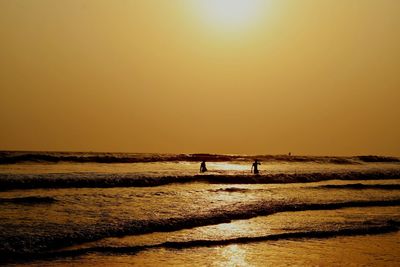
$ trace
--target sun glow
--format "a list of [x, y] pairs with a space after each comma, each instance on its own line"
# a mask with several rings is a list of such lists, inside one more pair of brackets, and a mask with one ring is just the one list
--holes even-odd
[[225, 28], [231, 28], [236, 29], [246, 27], [254, 23], [259, 19], [261, 11], [266, 1], [260, 0], [202, 0], [197, 2], [200, 10], [201, 15], [206, 22], [214, 26], [221, 26]]

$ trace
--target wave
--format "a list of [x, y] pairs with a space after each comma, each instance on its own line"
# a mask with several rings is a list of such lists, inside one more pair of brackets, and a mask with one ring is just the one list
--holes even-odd
[[400, 169], [392, 170], [366, 171], [330, 172], [298, 173], [282, 173], [259, 175], [226, 175], [222, 174], [218, 175], [211, 174], [187, 176], [172, 176], [144, 177], [133, 174], [125, 173], [118, 174], [98, 173], [67, 173], [59, 174], [55, 173], [45, 174], [0, 174], [0, 191], [19, 189], [58, 188], [101, 188], [124, 187], [149, 187], [158, 186], [175, 183], [183, 183], [200, 182], [226, 184], [268, 184], [291, 183], [306, 183], [330, 180], [370, 180], [393, 179], [400, 179]]
[[32, 197], [28, 197], [10, 198], [0, 198], [0, 204], [6, 203], [19, 204], [31, 205], [34, 204], [50, 204], [56, 202], [56, 199], [51, 197], [46, 197], [30, 196]]
[[50, 236], [9, 236], [5, 237], [0, 235], [0, 258], [2, 258], [24, 254], [31, 255], [74, 245], [98, 240], [109, 237], [119, 237], [129, 235], [134, 235], [145, 234], [155, 232], [169, 232], [197, 227], [231, 222], [233, 220], [239, 220], [248, 219], [259, 216], [265, 216], [281, 212], [290, 212], [312, 210], [329, 210], [353, 207], [400, 206], [400, 199], [393, 199], [391, 200], [368, 201], [332, 202], [334, 203], [283, 203], [279, 202], [271, 203], [262, 202], [245, 205], [239, 205], [234, 209], [230, 206], [225, 209], [218, 209], [205, 214], [196, 214], [191, 216], [183, 217], [169, 218], [157, 220], [134, 220], [121, 222], [117, 225], [91, 225], [79, 232], [52, 235]]
[[212, 154], [165, 154], [125, 153], [96, 153], [92, 152], [88, 153], [84, 152], [30, 152], [0, 151], [0, 164], [14, 164], [27, 162], [40, 163], [53, 163], [64, 162], [87, 163], [137, 163], [160, 162], [172, 162], [185, 161], [192, 162], [207, 161], [212, 162], [235, 161], [251, 161], [256, 158], [261, 161], [270, 162], [276, 161], [281, 162], [308, 162], [317, 163], [340, 164], [356, 164], [376, 162], [384, 162], [399, 163], [400, 159], [396, 157], [376, 156], [335, 157], [331, 156], [300, 156], [278, 155], [234, 155]]
[[200, 247], [221, 246], [233, 244], [243, 244], [266, 241], [274, 241], [291, 239], [318, 238], [318, 239], [335, 237], [340, 236], [350, 236], [361, 235], [380, 234], [399, 231], [400, 221], [389, 220], [388, 221], [368, 222], [376, 225], [367, 225], [356, 228], [348, 228], [320, 231], [314, 231], [294, 232], [261, 236], [251, 237], [242, 237], [218, 240], [197, 240], [178, 242], [166, 242], [153, 245], [149, 245], [125, 247], [94, 247], [83, 249], [73, 250], [62, 252], [60, 253], [66, 253], [70, 255], [79, 255], [96, 252], [119, 253], [127, 253], [138, 252], [149, 249], [159, 248], [180, 249], [184, 249], [196, 247]]
[[334, 189], [373, 189], [392, 190], [399, 190], [400, 188], [400, 184], [367, 184], [355, 183], [357, 184], [353, 184], [333, 185], [324, 185], [316, 187], [314, 188]]
[[359, 160], [365, 162], [400, 162], [400, 159], [395, 157], [376, 156], [371, 155], [367, 156], [361, 156], [355, 157]]
[[374, 221], [364, 222], [364, 225], [359, 225], [355, 227], [346, 227], [338, 229], [318, 231], [313, 231], [293, 232], [252, 237], [241, 237], [228, 239], [212, 240], [198, 240], [158, 243], [160, 244], [133, 246], [121, 246], [117, 247], [103, 246], [47, 252], [26, 254], [16, 253], [5, 255], [2, 261], [11, 261], [22, 258], [23, 261], [34, 260], [48, 260], [56, 258], [61, 258], [82, 256], [91, 253], [122, 254], [135, 254], [146, 250], [163, 248], [166, 249], [185, 249], [199, 247], [224, 246], [234, 244], [245, 244], [259, 242], [263, 242], [285, 240], [310, 239], [315, 239], [330, 238], [342, 236], [374, 235], [395, 232], [399, 231], [400, 225], [400, 221], [390, 220], [384, 221]]
[[231, 187], [229, 188], [225, 188], [213, 189], [207, 190], [210, 192], [217, 193], [221, 192], [236, 193], [246, 193], [246, 192], [258, 190], [264, 191], [267, 189], [253, 189], [239, 188]]

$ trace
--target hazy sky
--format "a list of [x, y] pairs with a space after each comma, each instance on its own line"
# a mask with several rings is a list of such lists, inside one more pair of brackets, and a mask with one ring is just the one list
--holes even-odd
[[400, 0], [211, 0], [135, 0], [57, 0], [0, 0], [0, 149], [151, 152], [189, 152], [271, 154], [287, 153], [321, 155], [350, 155], [369, 154], [400, 155]]

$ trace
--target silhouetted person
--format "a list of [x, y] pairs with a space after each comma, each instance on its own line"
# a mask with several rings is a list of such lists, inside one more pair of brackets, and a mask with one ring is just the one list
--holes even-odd
[[290, 153], [289, 151], [288, 156], [291, 156], [291, 152]]
[[255, 160], [255, 161], [252, 165], [251, 171], [255, 174], [259, 174], [258, 165], [260, 165], [262, 164], [257, 161], [259, 160]]
[[205, 160], [204, 162], [203, 160], [200, 165], [200, 172], [202, 173], [207, 171], [206, 164]]

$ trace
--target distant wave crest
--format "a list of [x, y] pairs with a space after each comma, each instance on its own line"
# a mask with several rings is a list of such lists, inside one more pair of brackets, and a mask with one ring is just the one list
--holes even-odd
[[39, 204], [50, 204], [56, 202], [56, 199], [52, 197], [45, 197], [35, 196], [31, 196], [29, 197], [7, 198], [0, 198], [0, 204], [11, 204], [9, 203], [16, 204], [28, 205]]
[[333, 185], [324, 185], [316, 187], [314, 188], [333, 189], [352, 189], [356, 190], [365, 189], [372, 189], [391, 190], [400, 190], [400, 184], [368, 184], [357, 183], [353, 184]]
[[215, 162], [230, 161], [251, 161], [256, 158], [263, 161], [270, 162], [274, 161], [289, 162], [309, 162], [318, 163], [341, 164], [356, 164], [376, 162], [400, 162], [400, 159], [395, 157], [375, 156], [336, 157], [320, 156], [300, 156], [278, 155], [234, 155], [212, 154], [174, 154], [118, 153], [110, 153], [58, 152], [24, 152], [4, 151], [0, 153], [0, 164], [14, 164], [26, 162], [49, 163], [65, 162], [86, 163], [134, 163], [188, 161], [191, 162], [204, 161], [202, 160]]

